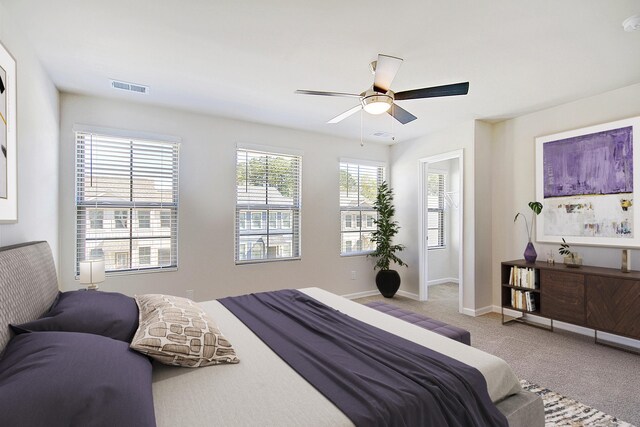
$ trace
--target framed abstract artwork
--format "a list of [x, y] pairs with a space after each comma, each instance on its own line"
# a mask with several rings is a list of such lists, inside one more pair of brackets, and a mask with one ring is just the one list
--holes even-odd
[[0, 42], [0, 144], [0, 223], [8, 223], [17, 222], [17, 146], [16, 87], [16, 61]]
[[635, 190], [640, 191], [640, 148], [635, 144], [640, 136], [640, 117], [637, 117], [536, 138], [536, 200], [543, 203], [544, 209], [537, 219], [537, 241], [559, 243], [563, 237], [572, 244], [617, 247], [640, 247], [640, 209], [635, 208]]

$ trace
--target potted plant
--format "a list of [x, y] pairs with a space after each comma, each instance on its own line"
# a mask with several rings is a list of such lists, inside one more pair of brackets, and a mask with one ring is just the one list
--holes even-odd
[[563, 243], [561, 245], [559, 249], [559, 253], [564, 256], [564, 262], [567, 267], [579, 268], [582, 263], [582, 258], [575, 252], [570, 249], [570, 245], [566, 242], [564, 238], [562, 238]]
[[[537, 257], [537, 253], [533, 244], [531, 240], [531, 234], [533, 229], [534, 213], [537, 217], [541, 212], [543, 208], [542, 203], [535, 201], [527, 203], [532, 212], [531, 217], [531, 221], [529, 222], [524, 214], [518, 212], [514, 219], [514, 224], [521, 215], [524, 220], [528, 237], [528, 241], [527, 245], [525, 249], [524, 256], [526, 262], [530, 263], [534, 263]], [[528, 224], [531, 223], [531, 226]]]
[[381, 294], [387, 298], [392, 298], [400, 287], [400, 277], [397, 271], [389, 269], [392, 262], [400, 266], [407, 266], [395, 253], [403, 250], [405, 246], [392, 243], [393, 237], [397, 234], [400, 227], [396, 221], [393, 221], [395, 210], [393, 203], [393, 191], [384, 180], [378, 189], [374, 207], [379, 217], [373, 221], [377, 228], [373, 231], [371, 240], [376, 244], [376, 250], [368, 255], [377, 259], [374, 268], [380, 270], [376, 276], [376, 284]]

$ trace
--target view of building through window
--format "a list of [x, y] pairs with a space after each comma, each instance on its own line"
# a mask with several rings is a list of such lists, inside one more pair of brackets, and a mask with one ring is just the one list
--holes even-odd
[[427, 247], [430, 249], [441, 248], [445, 248], [445, 183], [446, 175], [443, 173], [428, 173], [427, 194], [428, 217], [427, 220]]
[[76, 273], [79, 261], [86, 259], [104, 259], [107, 272], [148, 269], [177, 266], [178, 169], [178, 144], [172, 143], [129, 139], [79, 132], [76, 135], [76, 150], [77, 188], [76, 201], [77, 223], [77, 238]]
[[275, 259], [288, 259], [300, 257], [300, 211], [301, 205], [300, 194], [301, 160], [300, 156], [241, 149], [237, 149], [237, 166], [236, 243], [236, 263]]
[[374, 222], [377, 216], [374, 206], [378, 188], [384, 179], [384, 167], [380, 165], [342, 161], [340, 165], [340, 197], [341, 233], [341, 254], [345, 255], [352, 254], [367, 253], [375, 250], [375, 245], [371, 240], [371, 234], [376, 227]]

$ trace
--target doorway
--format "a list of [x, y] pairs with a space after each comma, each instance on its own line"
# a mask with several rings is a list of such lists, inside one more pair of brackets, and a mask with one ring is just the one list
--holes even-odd
[[[457, 311], [462, 313], [463, 287], [463, 150], [457, 150], [426, 158], [420, 159], [419, 168], [420, 207], [419, 284], [419, 297], [421, 301], [437, 299], [457, 307]], [[431, 286], [432, 298], [428, 295]]]

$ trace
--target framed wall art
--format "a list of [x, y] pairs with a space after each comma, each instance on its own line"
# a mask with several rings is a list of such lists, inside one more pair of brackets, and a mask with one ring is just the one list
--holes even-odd
[[0, 144], [0, 223], [8, 223], [17, 222], [17, 145], [16, 72], [16, 61], [0, 42]]
[[617, 247], [640, 247], [640, 209], [636, 208], [635, 192], [640, 190], [640, 148], [635, 144], [640, 136], [640, 117], [637, 117], [536, 138], [536, 200], [543, 203], [544, 209], [537, 219], [537, 241], [559, 243], [563, 237], [569, 242], [575, 244]]

